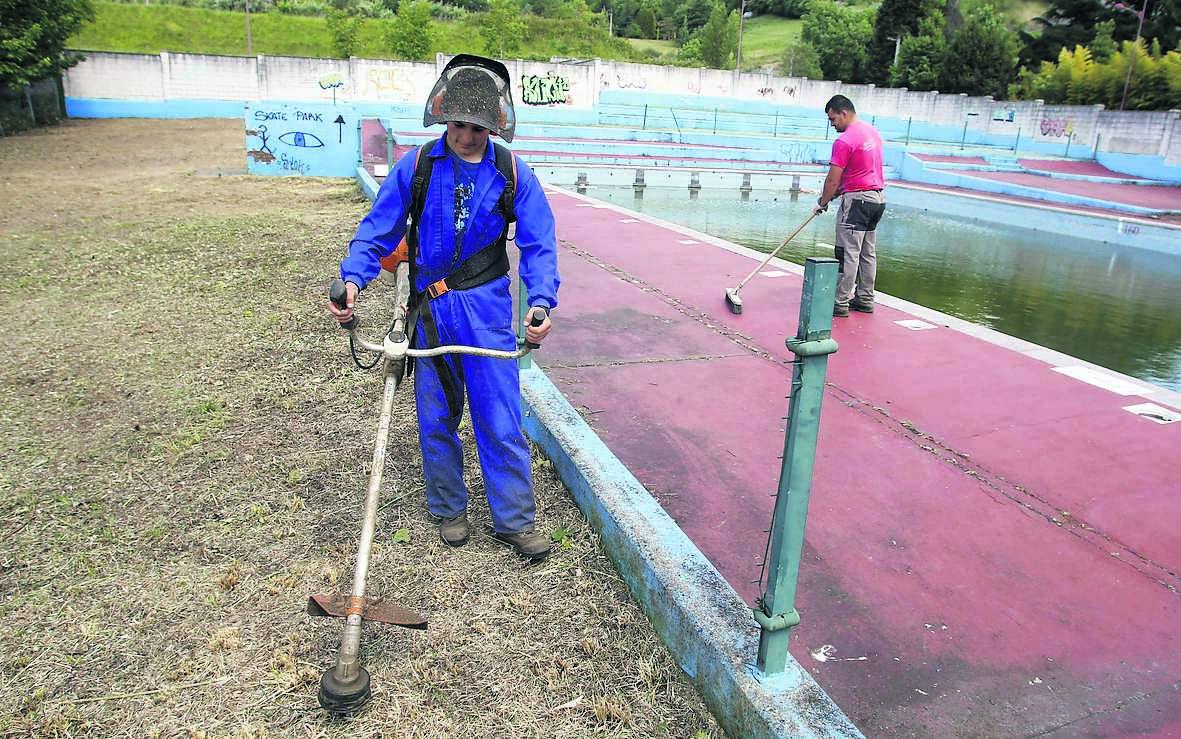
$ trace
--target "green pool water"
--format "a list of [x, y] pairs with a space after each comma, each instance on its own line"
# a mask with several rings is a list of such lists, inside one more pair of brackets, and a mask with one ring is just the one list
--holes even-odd
[[[878, 232], [878, 290], [1174, 390], [1181, 391], [1181, 257], [1022, 229], [940, 216], [909, 208], [890, 206]], [[694, 201], [683, 188], [647, 187], [639, 200], [630, 187], [608, 188], [590, 188], [588, 195], [766, 252], [773, 248], [806, 217], [816, 197], [805, 193], [794, 203], [787, 192], [754, 192], [745, 202], [730, 190], [703, 190]], [[780, 255], [799, 264], [808, 256], [832, 256], [835, 207], [813, 221]]]

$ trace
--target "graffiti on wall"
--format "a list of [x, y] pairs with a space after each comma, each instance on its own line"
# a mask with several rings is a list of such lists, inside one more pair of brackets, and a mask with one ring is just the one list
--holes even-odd
[[370, 68], [367, 73], [367, 79], [368, 85], [374, 97], [378, 98], [413, 99], [415, 92], [415, 87], [407, 75], [401, 75], [393, 68]]
[[779, 145], [780, 160], [785, 162], [794, 163], [812, 163], [814, 158], [812, 145], [804, 143], [787, 143]]
[[270, 104], [257, 107], [248, 105], [246, 111], [246, 152], [249, 172], [260, 174], [289, 174], [308, 175], [312, 174], [336, 176], [352, 169], [351, 163], [352, 157], [342, 157], [342, 153], [356, 146], [356, 124], [351, 125], [339, 109], [323, 104]]
[[544, 76], [532, 75], [522, 75], [521, 80], [522, 91], [521, 98], [525, 104], [539, 106], [572, 103], [568, 82], [564, 77], [548, 72]]
[[1015, 121], [1015, 111], [1011, 109], [994, 109], [992, 113], [991, 120], [995, 122], [1006, 122], [1010, 123]]
[[771, 96], [775, 94], [775, 89], [771, 87], [758, 88], [757, 92], [760, 96], [767, 97]]
[[321, 90], [332, 90], [333, 101], [334, 105], [336, 101], [336, 90], [344, 87], [347, 83], [345, 79], [338, 73], [330, 73], [318, 79], [317, 83]]
[[1040, 122], [1040, 131], [1043, 136], [1048, 136], [1059, 137], [1072, 135], [1074, 131], [1072, 120], [1067, 118], [1043, 118]]

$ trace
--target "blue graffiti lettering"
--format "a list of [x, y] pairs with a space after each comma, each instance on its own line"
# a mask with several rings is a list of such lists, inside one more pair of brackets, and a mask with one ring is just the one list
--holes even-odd
[[321, 113], [308, 113], [300, 111], [295, 111], [296, 120], [305, 121], [323, 122], [323, 118]]
[[280, 154], [278, 161], [281, 169], [288, 171], [296, 172], [302, 175], [306, 174], [311, 168], [309, 164], [301, 160], [291, 157], [286, 154]]
[[282, 111], [267, 111], [257, 110], [253, 112], [255, 120], [260, 121], [279, 120], [286, 121], [287, 119], [286, 113]]

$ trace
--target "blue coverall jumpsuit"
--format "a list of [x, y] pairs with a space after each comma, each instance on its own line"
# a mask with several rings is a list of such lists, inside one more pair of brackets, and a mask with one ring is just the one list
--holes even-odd
[[[494, 529], [500, 533], [521, 533], [534, 528], [535, 512], [529, 447], [522, 431], [518, 369], [514, 361], [463, 355], [446, 355], [446, 367], [462, 397], [465, 385], [470, 414]], [[430, 284], [449, 275], [470, 256], [496, 240], [504, 229], [504, 219], [497, 206], [507, 180], [496, 168], [494, 146], [490, 139], [477, 173], [460, 255], [456, 261], [455, 171], [443, 136], [421, 155], [436, 158], [418, 229], [416, 292], [422, 292]], [[428, 508], [434, 516], [449, 518], [465, 512], [469, 494], [463, 479], [463, 454], [457, 431], [463, 413], [451, 414], [434, 362], [419, 359], [414, 368], [416, 402]], [[470, 289], [449, 291], [430, 301], [441, 344], [460, 344], [512, 351], [517, 345], [508, 275]], [[363, 288], [380, 273], [379, 258], [392, 253], [406, 232], [417, 149], [403, 156], [381, 186], [371, 210], [361, 222], [341, 266], [341, 278]], [[531, 170], [518, 158], [515, 200], [516, 226], [515, 243], [520, 252], [519, 273], [527, 289], [530, 306], [556, 307], [558, 283], [554, 218], [543, 189]], [[425, 347], [426, 335], [420, 318], [414, 346]]]

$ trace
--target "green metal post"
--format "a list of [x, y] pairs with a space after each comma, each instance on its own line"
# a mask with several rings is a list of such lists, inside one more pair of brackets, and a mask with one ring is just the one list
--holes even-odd
[[837, 281], [838, 261], [830, 258], [808, 258], [806, 262], [798, 331], [795, 337], [787, 340], [787, 347], [798, 357], [793, 372], [784, 451], [771, 531], [766, 593], [754, 610], [754, 618], [762, 626], [756, 665], [765, 674], [780, 673], [786, 668], [790, 628], [801, 621], [794, 605], [814, 463], [828, 355], [837, 351], [837, 342], [831, 338], [832, 316]]
[[[525, 330], [524, 326], [526, 314], [528, 309], [528, 293], [523, 280], [518, 279], [518, 297], [516, 330], [519, 341], [524, 341], [525, 335]], [[532, 365], [531, 355], [528, 354], [518, 359], [518, 363], [519, 369], [529, 369]]]

